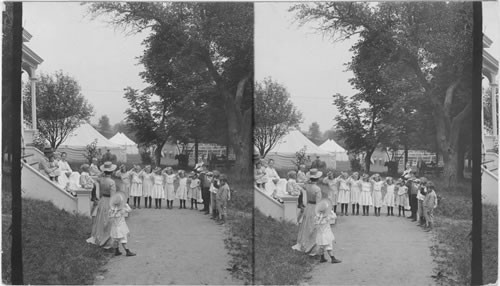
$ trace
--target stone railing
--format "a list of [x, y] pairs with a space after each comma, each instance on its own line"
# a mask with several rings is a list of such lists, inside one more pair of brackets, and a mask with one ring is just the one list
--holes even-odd
[[298, 210], [297, 205], [297, 197], [288, 195], [279, 196], [283, 203], [281, 203], [274, 199], [268, 195], [261, 189], [255, 186], [254, 197], [254, 203], [255, 207], [259, 209], [264, 215], [273, 217], [278, 220], [283, 220], [292, 222], [296, 223], [297, 219]]
[[90, 198], [91, 194], [91, 189], [77, 189], [72, 191], [76, 193], [76, 197], [66, 191], [43, 175], [36, 169], [29, 165], [23, 162], [22, 165], [22, 186], [23, 196], [27, 198], [37, 199], [45, 201], [50, 201], [57, 207], [72, 213], [78, 213], [83, 215], [90, 216], [91, 204]]

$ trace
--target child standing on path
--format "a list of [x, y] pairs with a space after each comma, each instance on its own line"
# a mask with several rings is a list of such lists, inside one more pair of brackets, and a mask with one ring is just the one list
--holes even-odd
[[218, 190], [217, 191], [217, 200], [219, 216], [219, 224], [224, 224], [227, 216], [227, 204], [230, 198], [230, 188], [228, 184], [226, 175], [221, 175], [220, 178], [220, 186]]
[[385, 182], [381, 180], [381, 178], [379, 174], [374, 174], [371, 179], [371, 181], [373, 185], [373, 203], [375, 211], [375, 216], [380, 216], [380, 212], [382, 204], [382, 187], [384, 183]]
[[213, 178], [210, 187], [210, 196], [212, 212], [212, 217], [210, 218], [215, 220], [218, 218], [217, 201], [217, 194], [220, 184], [219, 179], [220, 175], [220, 171], [214, 170], [213, 173]]
[[125, 199], [123, 194], [117, 191], [110, 199], [110, 207], [109, 214], [111, 225], [111, 229], [110, 236], [113, 240], [113, 244], [115, 249], [115, 257], [122, 254], [119, 250], [119, 244], [121, 243], [123, 248], [126, 252], [126, 256], [135, 256], [136, 254], [131, 252], [126, 245], [128, 241], [129, 230], [127, 225], [125, 219], [126, 214], [131, 211], [130, 207], [125, 203]]
[[397, 194], [396, 201], [396, 205], [398, 205], [398, 215], [400, 218], [402, 212], [404, 218], [405, 216], [405, 209], [408, 208], [409, 203], [408, 194], [408, 189], [406, 185], [404, 184], [402, 179], [398, 179], [396, 187]]
[[361, 189], [360, 202], [363, 208], [363, 216], [368, 216], [369, 214], [369, 208], [372, 204], [373, 206], [372, 191], [372, 184], [369, 180], [369, 178], [368, 174], [363, 174], [362, 177]]
[[140, 165], [135, 165], [133, 170], [130, 171], [131, 180], [130, 195], [133, 199], [134, 202], [133, 205], [134, 210], [136, 207], [140, 209], [140, 200], [143, 194], [142, 182], [142, 174]]
[[129, 171], [127, 171], [126, 167], [123, 163], [115, 174], [116, 177], [120, 178], [121, 182], [119, 189], [119, 190], [125, 194], [125, 196], [127, 204], [129, 203], [130, 187], [131, 183], [131, 176]]
[[152, 172], [151, 165], [147, 165], [143, 171], [142, 170], [143, 185], [142, 183], [143, 191], [143, 196], [145, 199], [145, 208], [148, 208], [148, 199], [149, 201], [149, 208], [151, 208], [152, 202], [152, 195], [154, 182], [153, 181], [153, 176], [154, 174]]
[[201, 183], [199, 178], [198, 177], [197, 173], [193, 172], [191, 174], [190, 190], [191, 196], [191, 209], [193, 209], [193, 205], [194, 205], [196, 210], [198, 209], [198, 200], [201, 200]]
[[424, 212], [426, 223], [426, 230], [427, 232], [432, 230], [433, 224], [433, 212], [435, 208], [436, 208], [438, 203], [437, 198], [437, 196], [435, 192], [435, 187], [433, 183], [434, 182], [428, 182], [427, 185], [427, 193], [424, 200], [423, 204], [424, 208]]
[[387, 208], [387, 216], [392, 215], [390, 216], [394, 216], [393, 211], [394, 206], [395, 202], [395, 186], [392, 177], [387, 177], [384, 185], [386, 190], [386, 193], [383, 200], [383, 204], [388, 207]]
[[[348, 180], [348, 183], [350, 188], [351, 198], [350, 196], [350, 201], [352, 205], [352, 215], [359, 215], [359, 205], [361, 190], [361, 184], [362, 182], [359, 177], [359, 173], [358, 172], [354, 172]], [[356, 208], [356, 214], [355, 211], [355, 206]]]
[[343, 171], [337, 180], [337, 183], [339, 192], [338, 201], [341, 205], [341, 215], [345, 214], [345, 216], [348, 216], [348, 206], [350, 202], [350, 189], [347, 182], [347, 173]]
[[327, 177], [324, 178], [323, 181], [324, 184], [328, 185], [329, 189], [328, 196], [331, 202], [333, 207], [333, 210], [336, 214], [336, 210], [338, 201], [338, 192], [339, 194], [337, 180], [334, 176], [334, 173], [331, 171], [327, 173]]
[[167, 202], [167, 209], [169, 209], [173, 208], [173, 202], [175, 198], [175, 190], [174, 183], [177, 177], [177, 175], [173, 173], [173, 171], [172, 167], [166, 167], [163, 172], [164, 180], [165, 184], [164, 185], [165, 198]]
[[183, 170], [179, 170], [178, 173], [179, 183], [178, 187], [176, 191], [176, 196], [179, 200], [180, 205], [178, 209], [186, 208], [185, 204], [187, 199], [187, 178], [185, 175], [185, 171]]
[[420, 183], [417, 195], [418, 204], [417, 207], [417, 224], [420, 226], [426, 226], [424, 214], [423, 204], [426, 194], [427, 189], [426, 188], [427, 180], [424, 176], [420, 178]]
[[161, 209], [161, 201], [166, 198], [164, 193], [163, 186], [163, 177], [161, 173], [161, 168], [157, 167], [154, 170], [153, 180], [154, 186], [153, 184], [152, 197], [154, 198], [155, 202], [155, 209]]
[[331, 228], [331, 223], [334, 218], [334, 214], [332, 210], [332, 205], [328, 199], [322, 199], [316, 206], [315, 210], [316, 214], [314, 220], [316, 228], [316, 243], [319, 248], [320, 259], [320, 263], [327, 262], [324, 256], [325, 249], [331, 259], [331, 263], [340, 263], [341, 261], [335, 258], [333, 254], [333, 245], [335, 238]]

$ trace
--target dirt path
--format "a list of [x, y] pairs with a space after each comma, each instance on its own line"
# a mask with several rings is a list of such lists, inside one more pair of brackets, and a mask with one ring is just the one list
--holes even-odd
[[316, 285], [328, 284], [333, 285], [432, 285], [436, 284], [431, 276], [434, 272], [434, 264], [431, 254], [431, 234], [424, 231], [409, 219], [395, 216], [387, 217], [383, 210], [380, 217], [373, 216], [373, 208], [370, 208], [371, 213], [369, 217], [359, 216], [340, 216], [334, 230], [337, 242], [334, 246], [334, 255], [343, 262], [338, 264], [324, 263], [318, 264], [310, 274], [312, 278], [303, 284]]
[[178, 210], [178, 201], [174, 201], [174, 209], [167, 210], [163, 205], [163, 209], [134, 209], [127, 221], [131, 234], [128, 245], [133, 252], [138, 254], [134, 257], [119, 256], [112, 258], [106, 266], [107, 271], [96, 279], [95, 283], [102, 285], [119, 284], [123, 285], [140, 284], [144, 285], [153, 284], [189, 284], [193, 285], [204, 284], [242, 284], [242, 281], [234, 280], [226, 269], [230, 258], [224, 245], [224, 228], [216, 224], [208, 216], [198, 211], [187, 209]]

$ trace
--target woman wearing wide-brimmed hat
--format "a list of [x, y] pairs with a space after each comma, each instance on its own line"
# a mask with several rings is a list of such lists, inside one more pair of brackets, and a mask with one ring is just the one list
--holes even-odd
[[316, 230], [314, 221], [315, 215], [315, 210], [316, 204], [322, 199], [322, 195], [320, 187], [317, 184], [322, 175], [322, 172], [316, 169], [311, 169], [308, 174], [309, 179], [309, 183], [305, 184], [306, 193], [305, 200], [307, 203], [303, 216], [302, 220], [299, 226], [298, 238], [297, 239], [297, 244], [292, 247], [293, 249], [307, 253], [311, 255], [316, 255], [318, 250], [316, 242]]
[[115, 181], [111, 177], [117, 166], [108, 161], [101, 165], [100, 169], [103, 173], [103, 177], [99, 178], [98, 181], [100, 188], [100, 196], [98, 205], [96, 209], [95, 220], [92, 229], [91, 237], [86, 241], [95, 244], [106, 249], [112, 248], [112, 240], [110, 235], [111, 229], [111, 224], [109, 219], [110, 197], [116, 193], [116, 188]]

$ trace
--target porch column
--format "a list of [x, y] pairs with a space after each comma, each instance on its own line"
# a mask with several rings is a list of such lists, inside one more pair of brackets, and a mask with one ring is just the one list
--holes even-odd
[[498, 83], [496, 81], [496, 75], [493, 76], [495, 82], [490, 85], [491, 87], [492, 108], [492, 122], [493, 134], [496, 141], [498, 138], [498, 129], [497, 115], [496, 117], [497, 111], [497, 100], [496, 96], [498, 87]]
[[30, 80], [31, 88], [32, 112], [32, 129], [35, 130], [37, 129], [37, 125], [36, 108], [36, 80], [38, 80], [34, 77], [31, 77]]

